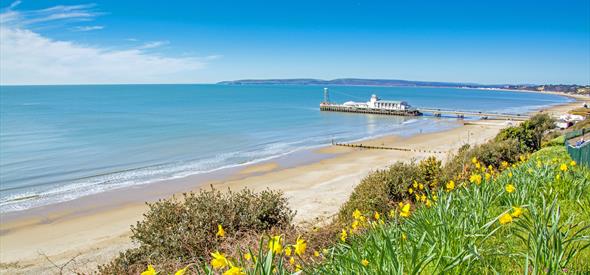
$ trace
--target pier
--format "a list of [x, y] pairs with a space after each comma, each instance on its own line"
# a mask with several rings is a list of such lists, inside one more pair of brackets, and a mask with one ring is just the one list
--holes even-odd
[[479, 117], [483, 119], [487, 119], [491, 118], [512, 120], [519, 121], [523, 121], [529, 119], [530, 116], [525, 114], [498, 113], [494, 112], [487, 112], [469, 111], [453, 110], [447, 109], [425, 108], [417, 108], [422, 114], [427, 113], [431, 114], [437, 117], [440, 117], [444, 115], [458, 117], [456, 118], [473, 117]]
[[320, 104], [320, 111], [342, 112], [385, 115], [404, 116], [420, 116], [426, 114], [430, 114], [436, 117], [450, 116], [462, 119], [466, 117], [478, 117], [481, 119], [487, 119], [492, 118], [519, 121], [523, 121], [530, 118], [528, 114], [508, 113], [486, 112], [456, 110], [435, 108], [418, 107], [418, 108], [410, 106], [406, 101], [398, 101], [382, 100], [373, 94], [368, 102], [359, 102], [349, 101], [342, 104], [336, 104], [330, 101], [328, 89], [324, 87], [324, 99]]

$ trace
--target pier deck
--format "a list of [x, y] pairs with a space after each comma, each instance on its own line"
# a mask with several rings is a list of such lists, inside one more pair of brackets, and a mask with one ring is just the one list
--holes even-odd
[[320, 108], [321, 111], [345, 112], [357, 113], [374, 114], [390, 115], [403, 116], [418, 116], [423, 115], [417, 110], [394, 110], [388, 109], [366, 108], [362, 108], [352, 107], [337, 105], [321, 105]]
[[469, 111], [451, 110], [447, 109], [425, 108], [417, 108], [422, 113], [429, 113], [435, 116], [449, 115], [454, 116], [461, 118], [467, 117], [495, 118], [499, 119], [522, 120], [522, 121], [526, 120], [531, 116], [524, 114], [498, 113], [494, 112], [485, 112]]

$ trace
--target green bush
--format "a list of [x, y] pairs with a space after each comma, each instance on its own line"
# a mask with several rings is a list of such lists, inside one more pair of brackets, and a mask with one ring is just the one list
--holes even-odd
[[259, 193], [254, 193], [247, 189], [237, 192], [221, 192], [214, 189], [184, 194], [180, 200], [174, 199], [160, 200], [154, 203], [148, 203], [149, 209], [144, 215], [144, 219], [131, 228], [132, 234], [131, 239], [139, 244], [138, 248], [132, 249], [123, 253], [109, 265], [101, 267], [101, 273], [128, 273], [135, 265], [144, 267], [148, 263], [165, 263], [171, 260], [181, 264], [204, 258], [221, 244], [222, 239], [217, 237], [218, 225], [222, 225], [228, 236], [233, 238], [277, 228], [285, 228], [290, 226], [295, 213], [288, 208], [287, 200], [280, 192], [267, 190]]
[[522, 150], [526, 152], [532, 152], [541, 148], [541, 144], [544, 134], [549, 130], [555, 128], [555, 121], [547, 114], [538, 114], [517, 126], [505, 128], [496, 136], [496, 141], [515, 140], [518, 142]]

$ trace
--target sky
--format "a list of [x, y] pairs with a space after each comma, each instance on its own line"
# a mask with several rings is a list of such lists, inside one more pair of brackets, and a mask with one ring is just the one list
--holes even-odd
[[544, 0], [448, 1], [380, 1], [376, 0], [356, 1], [307, 1], [232, 1], [226, 0], [204, 1], [115, 1], [44, 1], [32, 0], [12, 1], [0, 0], [0, 85], [163, 83], [213, 83], [226, 80], [278, 78], [316, 78], [321, 79], [350, 78], [396, 79], [494, 84], [590, 84], [590, 0], [548, 1]]

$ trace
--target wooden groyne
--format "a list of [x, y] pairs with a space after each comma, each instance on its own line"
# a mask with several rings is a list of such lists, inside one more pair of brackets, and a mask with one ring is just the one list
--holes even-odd
[[381, 146], [377, 146], [358, 144], [336, 143], [331, 143], [336, 146], [348, 147], [357, 148], [367, 149], [388, 150], [402, 151], [409, 152], [413, 152], [430, 153], [443, 154], [447, 152], [441, 151], [422, 149], [413, 149], [407, 148], [393, 147]]
[[345, 112], [355, 113], [374, 114], [386, 115], [407, 116], [419, 116], [423, 114], [420, 111], [416, 110], [395, 110], [387, 109], [365, 108], [361, 108], [345, 106], [337, 105], [321, 105], [320, 108], [321, 111]]

